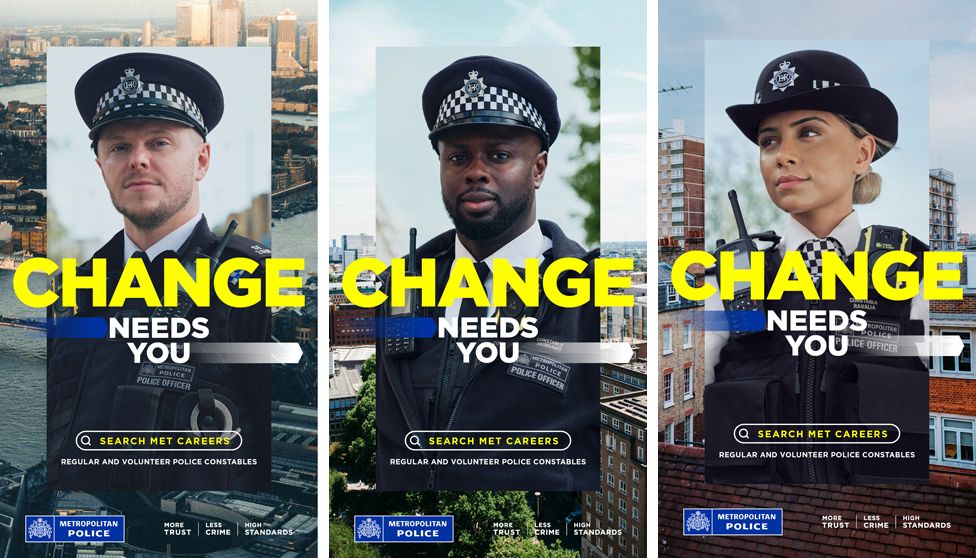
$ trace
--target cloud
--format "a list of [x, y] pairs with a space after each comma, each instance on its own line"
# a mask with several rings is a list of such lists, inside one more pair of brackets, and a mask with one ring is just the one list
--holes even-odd
[[363, 96], [373, 93], [375, 89], [375, 49], [381, 46], [400, 46], [407, 47], [420, 45], [422, 39], [421, 31], [404, 22], [407, 16], [395, 5], [357, 3], [333, 12], [330, 24], [331, 71], [330, 96], [332, 111], [337, 112], [349, 110], [362, 101]]
[[637, 72], [618, 69], [612, 69], [608, 70], [608, 74], [626, 78], [646, 83], [647, 81], [647, 77], [645, 73], [641, 72]]
[[571, 45], [575, 44], [570, 32], [564, 27], [556, 22], [550, 15], [558, 10], [551, 8], [552, 0], [547, 0], [530, 3], [520, 0], [506, 0], [505, 4], [514, 10], [511, 21], [505, 28], [499, 43], [505, 45], [515, 44], [526, 39], [537, 40], [539, 35], [551, 39], [553, 43], [563, 45]]

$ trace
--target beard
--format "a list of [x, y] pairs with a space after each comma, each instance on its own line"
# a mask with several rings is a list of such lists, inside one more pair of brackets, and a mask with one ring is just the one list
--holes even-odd
[[486, 220], [472, 221], [468, 220], [460, 209], [462, 196], [472, 191], [467, 191], [459, 195], [453, 201], [442, 195], [443, 203], [458, 233], [467, 238], [478, 241], [487, 240], [500, 236], [508, 230], [529, 210], [532, 200], [532, 189], [527, 189], [517, 198], [508, 203], [504, 203], [497, 195], [483, 188], [476, 188], [472, 190], [488, 194], [493, 197], [497, 210], [493, 218]]
[[139, 211], [125, 205], [122, 199], [123, 191], [111, 192], [111, 200], [117, 210], [121, 214], [138, 228], [144, 230], [153, 230], [163, 225], [174, 215], [184, 208], [192, 197], [194, 183], [192, 171], [188, 175], [181, 177], [178, 181], [177, 188], [172, 195], [163, 199], [153, 208], [148, 211]]

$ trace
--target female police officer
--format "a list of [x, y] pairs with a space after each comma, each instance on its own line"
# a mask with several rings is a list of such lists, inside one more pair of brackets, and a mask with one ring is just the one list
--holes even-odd
[[[858, 299], [839, 286], [836, 300], [805, 300], [801, 293], [788, 293], [780, 300], [765, 300], [765, 311], [797, 312], [809, 318], [809, 310], [839, 311], [849, 316], [854, 310], [865, 311], [866, 330], [832, 333], [851, 336], [846, 354], [808, 354], [802, 346], [795, 354], [786, 339], [808, 331], [722, 332], [706, 336], [706, 368], [715, 378], [706, 388], [706, 475], [711, 482], [912, 482], [926, 479], [927, 371], [917, 357], [898, 356], [898, 352], [866, 351], [868, 339], [924, 334], [927, 307], [919, 297], [912, 301], [890, 301], [869, 289], [867, 299]], [[885, 94], [871, 87], [863, 71], [853, 61], [832, 52], [806, 50], [774, 58], [760, 73], [752, 103], [729, 107], [726, 112], [741, 131], [759, 147], [759, 164], [765, 187], [774, 204], [788, 214], [781, 243], [767, 251], [767, 286], [775, 275], [786, 251], [800, 251], [814, 281], [818, 281], [825, 251], [834, 251], [848, 264], [854, 250], [868, 250], [871, 263], [892, 244], [898, 249], [920, 253], [928, 247], [898, 228], [875, 226], [862, 229], [852, 204], [871, 203], [880, 193], [881, 180], [870, 165], [891, 150], [898, 138], [898, 112]], [[881, 445], [810, 445], [812, 428], [782, 428], [793, 433], [776, 441], [805, 442], [785, 445], [755, 445], [762, 437], [753, 432], [734, 434], [743, 423], [895, 423], [901, 431], [897, 443]], [[879, 458], [824, 458], [824, 451], [884, 449]], [[706, 310], [722, 308], [717, 296], [706, 301]], [[762, 450], [779, 450], [780, 458], [763, 457]]]

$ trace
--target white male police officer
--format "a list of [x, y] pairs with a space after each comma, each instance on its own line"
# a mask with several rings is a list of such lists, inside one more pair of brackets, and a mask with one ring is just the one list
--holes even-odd
[[[150, 339], [70, 338], [51, 333], [48, 342], [48, 483], [55, 489], [269, 489], [270, 482], [270, 368], [265, 365], [228, 365], [191, 354], [188, 362], [146, 362], [146, 355], [137, 363], [126, 341], [167, 341], [156, 336]], [[215, 78], [201, 66], [174, 56], [141, 52], [114, 56], [97, 63], [82, 75], [75, 88], [76, 107], [90, 130], [89, 140], [113, 204], [123, 218], [123, 229], [92, 256], [106, 261], [108, 301], [112, 296], [126, 263], [141, 258], [161, 299], [164, 261], [175, 259], [192, 271], [198, 258], [210, 258], [213, 267], [235, 256], [262, 263], [271, 250], [240, 235], [214, 236], [200, 211], [199, 190], [212, 160], [207, 135], [220, 122], [224, 106], [221, 88]], [[77, 307], [52, 307], [54, 324], [73, 317], [91, 317], [119, 321], [136, 318], [204, 320], [208, 333], [205, 338], [176, 338], [175, 342], [269, 342], [270, 314], [265, 304], [233, 309], [212, 295], [210, 307], [199, 307], [185, 296], [177, 308], [150, 308], [142, 299], [129, 299], [121, 309], [97, 305], [81, 290]], [[185, 437], [185, 445], [196, 445], [212, 451], [118, 451], [90, 453], [86, 443], [99, 445], [98, 431], [116, 431], [117, 437], [133, 431]], [[169, 459], [152, 465], [85, 466], [84, 457]], [[91, 259], [77, 269], [78, 276], [93, 275]], [[213, 452], [214, 447], [237, 447], [235, 451]], [[234, 277], [230, 289], [237, 289], [240, 276]], [[262, 278], [261, 267], [252, 276]]]
[[[599, 481], [598, 365], [563, 362], [534, 350], [531, 343], [558, 348], [569, 342], [599, 342], [599, 313], [592, 304], [567, 309], [554, 304], [541, 292], [539, 306], [528, 306], [510, 291], [507, 306], [476, 307], [470, 300], [459, 300], [447, 308], [416, 308], [417, 316], [436, 320], [465, 318], [535, 320], [539, 335], [523, 339], [516, 362], [464, 360], [457, 343], [473, 341], [449, 337], [414, 338], [408, 351], [381, 338], [377, 345], [377, 487], [381, 490], [509, 490], [513, 489], [564, 490], [595, 489]], [[555, 92], [539, 75], [525, 66], [489, 56], [473, 56], [456, 61], [431, 77], [423, 93], [422, 103], [432, 145], [439, 159], [442, 200], [455, 226], [417, 249], [416, 258], [436, 261], [438, 298], [457, 262], [470, 258], [491, 298], [494, 262], [505, 260], [520, 269], [531, 258], [538, 258], [542, 274], [553, 261], [569, 257], [590, 261], [598, 256], [566, 237], [556, 224], [536, 218], [536, 192], [542, 185], [548, 163], [548, 151], [561, 130]], [[451, 453], [427, 444], [427, 436], [414, 438], [414, 431], [441, 432], [479, 431], [478, 436], [499, 436], [503, 444], [488, 450]], [[541, 446], [549, 451], [524, 451], [525, 446], [507, 447], [516, 451], [497, 451], [506, 445], [508, 433], [534, 431], [541, 437], [563, 433], [570, 447]], [[559, 278], [563, 293], [570, 277], [593, 277], [591, 268], [581, 274], [565, 273]], [[440, 458], [462, 458], [467, 464], [437, 463]], [[382, 308], [380, 318], [396, 312], [391, 308]], [[390, 276], [381, 277], [388, 289]]]

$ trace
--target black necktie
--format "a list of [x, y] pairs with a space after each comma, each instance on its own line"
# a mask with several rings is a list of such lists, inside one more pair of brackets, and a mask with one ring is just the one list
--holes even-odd
[[[463, 298], [458, 317], [460, 318], [469, 317], [476, 317], [480, 318], [485, 316], [486, 308], [477, 306], [472, 298]], [[485, 281], [490, 272], [489, 266], [483, 262], [476, 262], [474, 265], [478, 275], [480, 283], [484, 286]]]
[[845, 257], [845, 252], [840, 242], [831, 236], [826, 238], [809, 240], [802, 244], [799, 249], [812, 279], [815, 281], [822, 275], [823, 265], [823, 254], [827, 252], [836, 252], [841, 258]]

